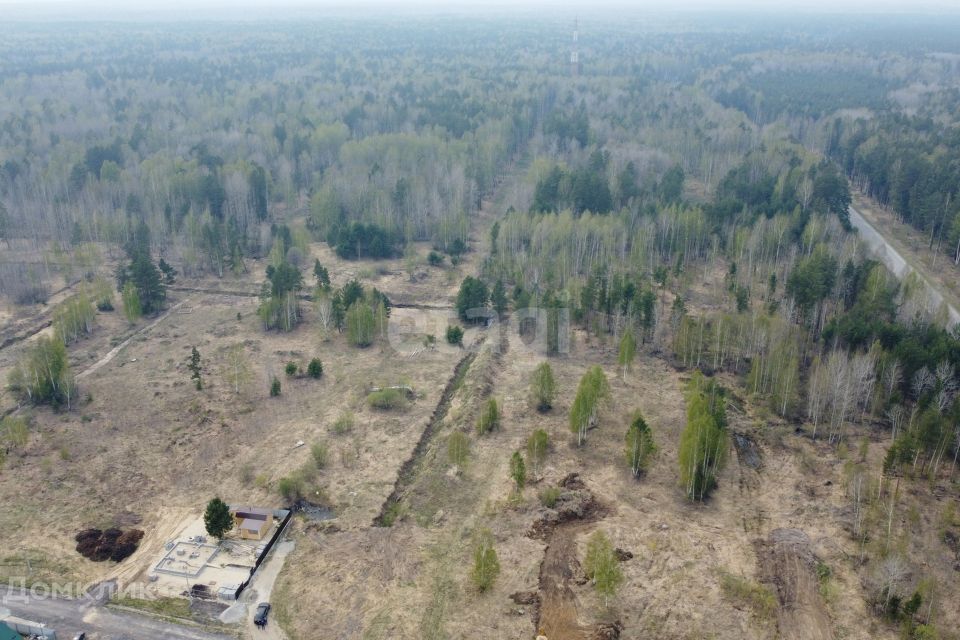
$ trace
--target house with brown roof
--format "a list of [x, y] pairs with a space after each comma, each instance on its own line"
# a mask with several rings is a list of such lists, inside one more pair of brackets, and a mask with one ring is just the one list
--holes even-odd
[[248, 506], [230, 507], [230, 512], [233, 517], [240, 538], [252, 540], [262, 540], [266, 535], [270, 529], [273, 523], [273, 510], [263, 508]]

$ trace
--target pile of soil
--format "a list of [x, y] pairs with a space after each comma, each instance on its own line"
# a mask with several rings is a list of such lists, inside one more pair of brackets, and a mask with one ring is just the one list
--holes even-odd
[[77, 552], [91, 561], [98, 562], [109, 560], [120, 562], [134, 553], [144, 535], [144, 531], [137, 529], [130, 529], [125, 532], [117, 528], [111, 528], [104, 530], [92, 528], [80, 531], [75, 537]]
[[543, 508], [528, 535], [532, 538], [546, 540], [551, 532], [558, 526], [565, 523], [576, 521], [584, 521], [589, 522], [598, 520], [605, 515], [605, 510], [585, 486], [577, 473], [570, 473], [559, 483], [559, 487], [563, 490], [552, 508]]

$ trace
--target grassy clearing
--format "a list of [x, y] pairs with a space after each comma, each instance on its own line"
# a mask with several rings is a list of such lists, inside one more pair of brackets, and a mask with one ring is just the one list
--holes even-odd
[[115, 605], [134, 609], [166, 617], [189, 619], [191, 618], [190, 601], [182, 598], [164, 597], [150, 600], [137, 598], [125, 597], [116, 597], [112, 599], [111, 603]]
[[737, 576], [725, 571], [720, 571], [720, 578], [721, 591], [724, 596], [735, 604], [748, 607], [760, 618], [766, 620], [772, 619], [776, 611], [777, 604], [775, 595], [768, 587], [743, 577]]

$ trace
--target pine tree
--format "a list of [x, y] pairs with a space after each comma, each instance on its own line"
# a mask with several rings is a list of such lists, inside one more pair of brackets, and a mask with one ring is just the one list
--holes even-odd
[[459, 316], [463, 321], [478, 322], [484, 319], [482, 311], [486, 307], [489, 296], [487, 286], [479, 279], [467, 276], [462, 283], [457, 295], [456, 304], [456, 308]]
[[191, 378], [195, 384], [196, 390], [202, 390], [203, 387], [201, 374], [202, 372], [201, 357], [195, 346], [192, 349], [189, 361], [187, 367], [191, 372]]
[[149, 253], [139, 253], [132, 262], [129, 269], [129, 281], [133, 283], [136, 288], [143, 314], [152, 315], [161, 309], [166, 298], [166, 290], [159, 271], [150, 258]]
[[224, 537], [234, 526], [234, 520], [230, 512], [228, 505], [217, 496], [209, 501], [205, 511], [204, 520], [206, 530], [209, 535], [222, 541]]
[[511, 457], [510, 464], [510, 474], [515, 483], [517, 492], [521, 492], [526, 482], [526, 466], [522, 455], [520, 451], [515, 451]]
[[502, 279], [498, 279], [494, 285], [491, 295], [491, 302], [495, 311], [497, 312], [498, 316], [503, 316], [508, 307], [508, 301]]
[[651, 431], [640, 412], [636, 411], [633, 416], [626, 435], [626, 445], [625, 450], [627, 459], [634, 476], [638, 477], [647, 470], [650, 459], [656, 450]]
[[317, 258], [314, 264], [313, 271], [318, 287], [325, 289], [329, 288], [331, 283], [328, 271], [320, 262]]

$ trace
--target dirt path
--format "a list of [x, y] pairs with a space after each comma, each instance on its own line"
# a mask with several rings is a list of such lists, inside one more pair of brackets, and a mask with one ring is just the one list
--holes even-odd
[[540, 572], [540, 586], [541, 602], [539, 614], [539, 627], [549, 640], [589, 640], [592, 636], [592, 629], [579, 625], [577, 601], [571, 584], [581, 572], [576, 551], [576, 536], [589, 525], [580, 523], [558, 527], [550, 537]]
[[138, 330], [110, 351], [102, 358], [76, 376], [77, 380], [85, 378], [110, 362], [136, 337], [150, 331], [159, 324], [180, 307], [190, 300], [190, 298], [186, 298], [170, 308], [152, 322]]
[[581, 584], [585, 577], [578, 559], [576, 538], [608, 514], [607, 509], [597, 501], [575, 473], [567, 476], [560, 484], [562, 491], [553, 514], [535, 524], [531, 536], [544, 537], [547, 543], [539, 574], [539, 610], [534, 620], [536, 629], [551, 640], [616, 640], [622, 627], [618, 622], [597, 624], [586, 626], [580, 624], [577, 599], [572, 584]]
[[797, 529], [774, 529], [768, 538], [755, 544], [763, 581], [772, 585], [775, 589], [779, 603], [778, 614], [778, 626], [780, 637], [786, 640], [833, 640], [831, 622], [819, 591], [819, 583], [815, 572], [816, 560], [811, 550], [811, 541], [805, 533]]
[[935, 260], [941, 264], [937, 269], [931, 253], [914, 237], [918, 233], [906, 225], [898, 222], [888, 213], [882, 211], [876, 204], [861, 196], [856, 196], [855, 205], [850, 207], [850, 220], [864, 242], [878, 259], [900, 279], [912, 272], [917, 274], [929, 290], [929, 307], [932, 313], [936, 313], [942, 305], [946, 305], [950, 325], [960, 324], [960, 299], [949, 285], [957, 281], [957, 272], [946, 257], [940, 256]]

